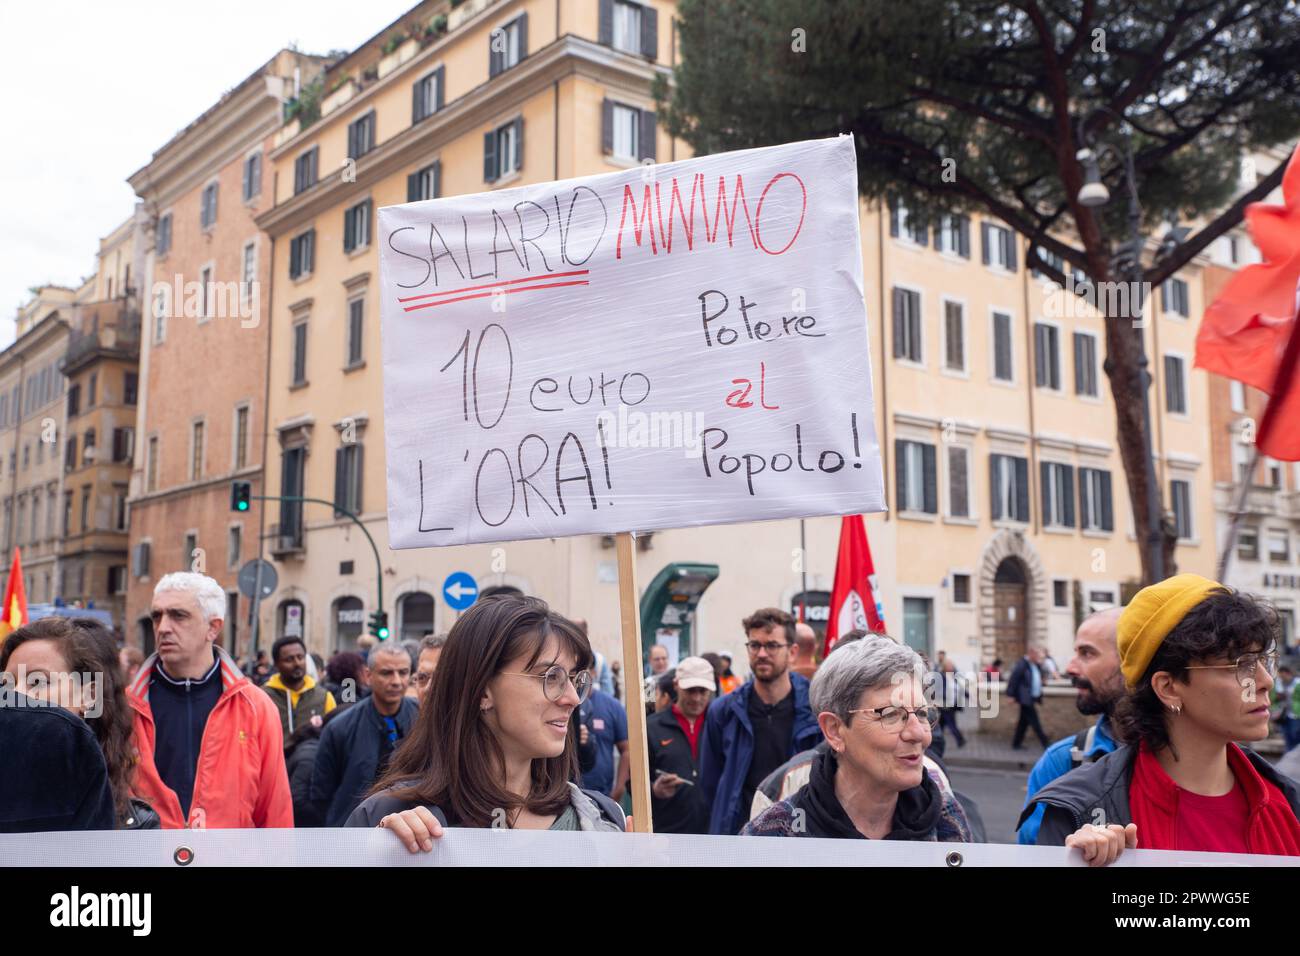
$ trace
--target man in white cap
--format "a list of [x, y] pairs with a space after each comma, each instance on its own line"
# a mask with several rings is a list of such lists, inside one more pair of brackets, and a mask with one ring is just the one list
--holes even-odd
[[698, 786], [699, 768], [699, 744], [706, 711], [716, 689], [713, 666], [701, 657], [687, 657], [677, 664], [674, 681], [678, 700], [669, 708], [650, 715], [647, 720], [649, 766], [652, 779], [652, 803], [653, 825], [656, 832], [707, 834], [709, 830], [709, 809]]

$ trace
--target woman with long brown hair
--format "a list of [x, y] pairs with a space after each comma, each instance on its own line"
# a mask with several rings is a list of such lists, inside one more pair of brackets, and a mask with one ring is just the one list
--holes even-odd
[[351, 814], [346, 826], [379, 826], [392, 830], [412, 852], [430, 849], [445, 826], [604, 831], [622, 831], [626, 822], [620, 807], [603, 794], [580, 789], [573, 781], [578, 776], [577, 758], [570, 728], [574, 712], [590, 692], [593, 651], [580, 629], [536, 598], [504, 594], [481, 600], [462, 615], [450, 632], [430, 688], [413, 729], [394, 754], [388, 770], [367, 799]]
[[95, 734], [106, 763], [119, 829], [159, 829], [159, 816], [149, 804], [133, 795], [133, 778], [138, 754], [134, 742], [134, 713], [127, 700], [118, 655], [112, 637], [102, 625], [88, 619], [48, 617], [12, 631], [0, 648], [0, 671], [12, 675], [17, 690], [29, 696], [63, 708], [83, 718]]

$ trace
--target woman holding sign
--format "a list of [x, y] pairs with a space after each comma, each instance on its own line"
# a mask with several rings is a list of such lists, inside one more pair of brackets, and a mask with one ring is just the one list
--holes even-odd
[[571, 782], [577, 775], [577, 757], [569, 727], [574, 712], [590, 692], [593, 652], [580, 629], [535, 598], [501, 594], [475, 603], [452, 627], [425, 702], [411, 733], [394, 754], [389, 769], [370, 796], [351, 814], [346, 826], [378, 826], [391, 830], [412, 852], [429, 851], [447, 826], [600, 831], [624, 831], [626, 819], [620, 807], [603, 794], [584, 790]]

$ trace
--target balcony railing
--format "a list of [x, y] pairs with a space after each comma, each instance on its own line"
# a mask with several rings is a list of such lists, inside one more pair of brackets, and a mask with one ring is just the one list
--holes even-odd
[[139, 353], [141, 330], [141, 312], [128, 300], [118, 300], [110, 302], [97, 303], [82, 307], [83, 327], [71, 333], [65, 353], [64, 363], [65, 369], [72, 367], [96, 352], [102, 351], [135, 356]]

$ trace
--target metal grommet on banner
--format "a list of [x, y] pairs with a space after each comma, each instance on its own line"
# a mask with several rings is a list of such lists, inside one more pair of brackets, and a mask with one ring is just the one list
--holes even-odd
[[193, 862], [194, 856], [194, 851], [189, 846], [181, 846], [176, 848], [173, 854], [173, 859], [176, 864], [182, 866], [186, 866]]
[[945, 859], [946, 865], [950, 867], [961, 867], [964, 861], [963, 855], [957, 851], [953, 851], [948, 853]]

